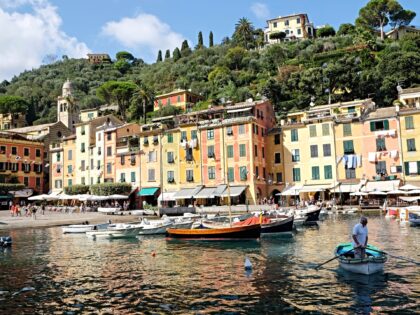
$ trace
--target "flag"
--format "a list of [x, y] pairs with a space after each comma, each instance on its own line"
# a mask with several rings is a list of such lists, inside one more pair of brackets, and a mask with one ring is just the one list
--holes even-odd
[[22, 158], [19, 156], [17, 156], [16, 155], [15, 160], [20, 160]]

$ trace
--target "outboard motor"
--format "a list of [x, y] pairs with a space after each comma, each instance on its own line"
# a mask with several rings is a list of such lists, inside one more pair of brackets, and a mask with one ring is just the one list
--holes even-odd
[[12, 245], [12, 238], [9, 236], [5, 236], [7, 237], [0, 237], [0, 247], [8, 247]]

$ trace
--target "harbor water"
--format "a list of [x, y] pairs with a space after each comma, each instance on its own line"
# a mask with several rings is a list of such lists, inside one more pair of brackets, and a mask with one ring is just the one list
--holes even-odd
[[[420, 311], [420, 280], [419, 267], [407, 262], [389, 257], [383, 273], [369, 276], [351, 274], [339, 270], [337, 261], [333, 261], [318, 270], [314, 266], [333, 257], [333, 250], [338, 243], [350, 241], [350, 230], [358, 220], [358, 215], [340, 215], [327, 218], [316, 226], [299, 229], [293, 236], [263, 239], [259, 241], [225, 242], [172, 241], [161, 237], [146, 237], [130, 240], [92, 240], [83, 235], [63, 235], [60, 228], [14, 230], [1, 232], [12, 236], [14, 242], [11, 249], [0, 251], [0, 314], [310, 314], [413, 314]], [[394, 255], [420, 260], [420, 230], [373, 214], [369, 219], [369, 242]], [[243, 265], [247, 256], [251, 262], [252, 270], [246, 270]]]

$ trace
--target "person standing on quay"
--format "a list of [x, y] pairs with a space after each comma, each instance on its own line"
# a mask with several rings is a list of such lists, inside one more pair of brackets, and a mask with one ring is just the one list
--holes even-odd
[[360, 223], [356, 224], [353, 229], [352, 234], [352, 238], [353, 242], [352, 243], [354, 250], [355, 258], [359, 258], [363, 259], [365, 256], [366, 248], [368, 241], [368, 232], [367, 225], [368, 221], [366, 217], [362, 216], [360, 219]]

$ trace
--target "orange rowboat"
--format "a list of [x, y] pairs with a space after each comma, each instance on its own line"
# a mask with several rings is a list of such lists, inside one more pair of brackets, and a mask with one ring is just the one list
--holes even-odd
[[261, 224], [253, 224], [255, 225], [241, 226], [235, 226], [223, 228], [199, 229], [177, 229], [167, 228], [167, 236], [171, 238], [184, 239], [190, 239], [213, 240], [221, 240], [225, 239], [229, 240], [236, 239], [240, 240], [247, 239], [256, 239], [260, 237], [261, 229]]

